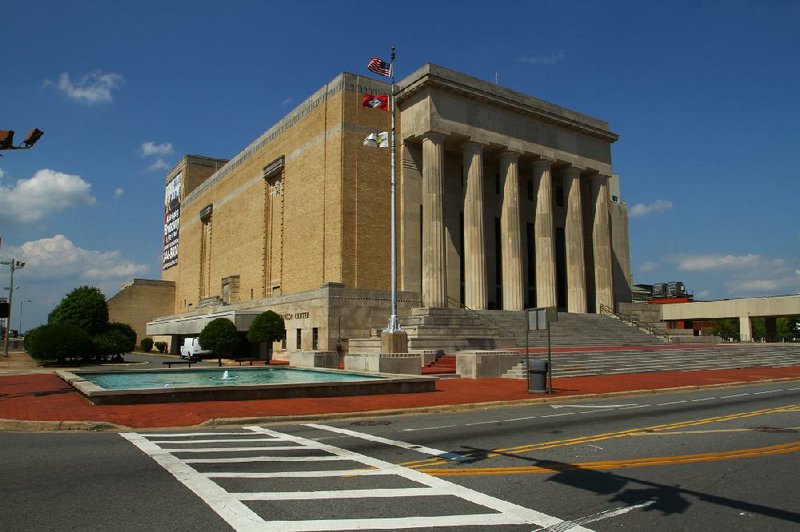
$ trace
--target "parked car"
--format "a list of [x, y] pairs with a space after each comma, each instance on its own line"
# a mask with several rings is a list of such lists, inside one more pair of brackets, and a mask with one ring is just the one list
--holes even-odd
[[199, 342], [199, 338], [186, 338], [183, 345], [180, 348], [180, 357], [188, 359], [199, 359], [206, 355], [211, 355], [212, 351], [203, 349]]

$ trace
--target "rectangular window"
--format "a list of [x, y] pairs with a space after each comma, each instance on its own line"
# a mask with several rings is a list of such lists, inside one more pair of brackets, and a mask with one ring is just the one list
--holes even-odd
[[301, 349], [302, 329], [296, 329], [296, 349], [299, 350]]
[[318, 350], [318, 329], [319, 328], [315, 327], [312, 330], [312, 350]]

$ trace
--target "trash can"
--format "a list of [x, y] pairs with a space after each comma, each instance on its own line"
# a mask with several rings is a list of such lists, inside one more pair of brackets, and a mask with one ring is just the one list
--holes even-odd
[[544, 360], [537, 360], [529, 359], [528, 364], [528, 369], [529, 373], [528, 378], [528, 393], [547, 393], [548, 362]]

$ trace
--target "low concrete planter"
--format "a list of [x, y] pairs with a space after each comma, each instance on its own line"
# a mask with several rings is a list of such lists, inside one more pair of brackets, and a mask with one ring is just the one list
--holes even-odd
[[513, 367], [524, 358], [524, 354], [513, 351], [462, 351], [456, 354], [456, 372], [463, 378], [473, 378], [471, 379], [500, 377], [507, 371]]
[[340, 356], [336, 351], [313, 351], [309, 352], [293, 352], [289, 354], [289, 358], [290, 366], [296, 367], [315, 368], [330, 368], [334, 369], [338, 368]]
[[375, 373], [385, 373], [400, 374], [421, 375], [422, 355], [413, 353], [380, 353], [376, 354], [368, 353], [351, 353], [345, 355], [345, 370], [360, 371]]

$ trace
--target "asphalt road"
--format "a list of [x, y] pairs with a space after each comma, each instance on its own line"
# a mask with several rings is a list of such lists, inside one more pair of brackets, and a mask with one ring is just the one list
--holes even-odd
[[570, 402], [436, 414], [277, 426], [258, 426], [202, 431], [115, 433], [0, 433], [0, 530], [302, 530], [426, 528], [436, 530], [586, 530], [799, 530], [800, 522], [800, 381], [689, 392], [620, 397], [613, 400]]

